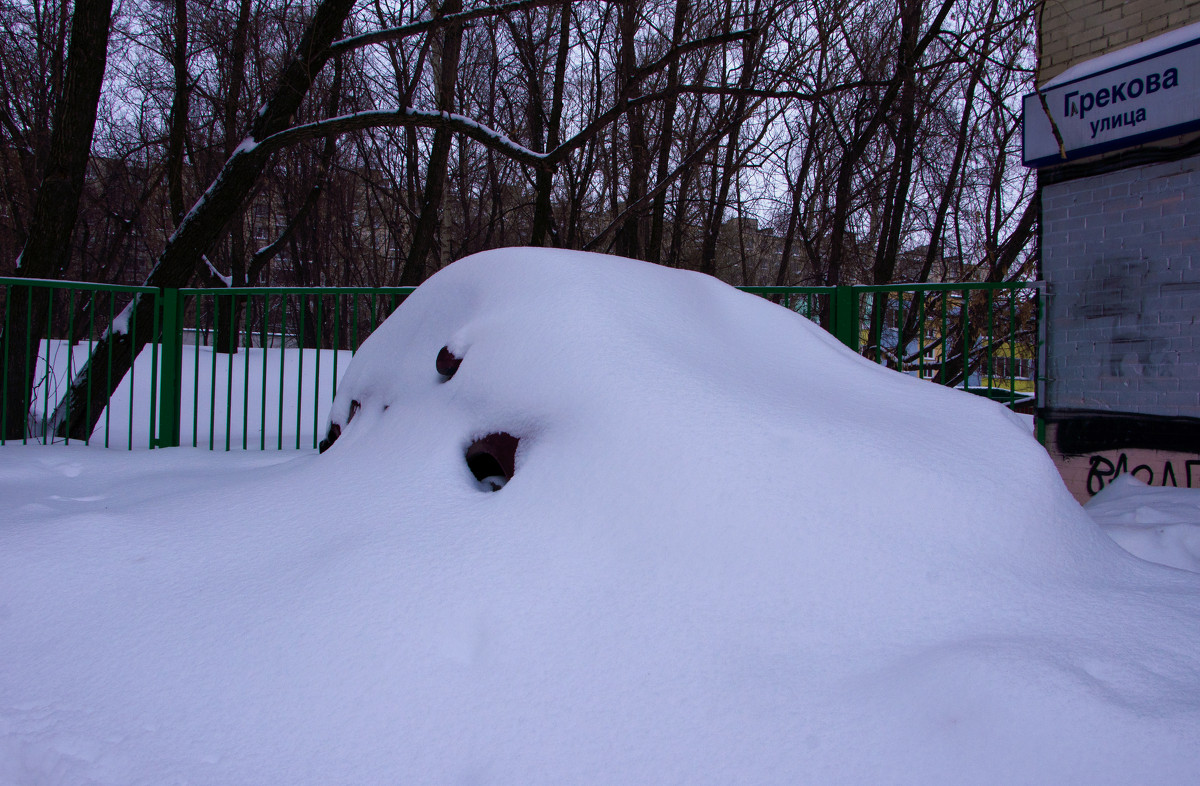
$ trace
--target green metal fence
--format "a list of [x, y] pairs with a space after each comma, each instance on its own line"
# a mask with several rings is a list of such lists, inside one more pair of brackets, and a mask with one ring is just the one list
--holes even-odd
[[[152, 336], [123, 379], [87, 380], [114, 391], [86, 442], [120, 447], [189, 445], [214, 449], [316, 448], [341, 373], [364, 339], [404, 300], [412, 288], [257, 288], [168, 290], [85, 283], [0, 278], [0, 311], [3, 315], [3, 400], [0, 405], [0, 442], [69, 442], [60, 423], [69, 419], [67, 387], [93, 353], [105, 351], [106, 330], [138, 333], [133, 298], [154, 299]], [[1041, 290], [1035, 283], [990, 283], [822, 287], [743, 287], [823, 325], [848, 347], [895, 370], [981, 394], [1030, 412], [1036, 402]]]
[[[136, 296], [158, 297], [158, 290], [144, 287], [29, 279], [0, 279], [0, 311], [3, 315], [3, 345], [0, 349], [0, 445], [17, 437], [21, 442], [37, 441], [45, 443], [52, 441], [55, 416], [70, 417], [70, 400], [63, 402], [64, 408], [56, 413], [67, 383], [92, 354], [102, 334], [109, 329], [137, 329], [136, 311], [124, 311]], [[140, 408], [133, 395], [142, 369], [134, 368], [100, 417], [94, 435], [107, 447], [123, 441], [128, 448], [134, 445], [134, 411]], [[157, 390], [158, 343], [150, 346], [149, 378], [141, 382], [151, 390]], [[157, 396], [150, 396], [146, 416], [151, 423], [156, 419]], [[94, 382], [114, 387], [112, 377]], [[159, 330], [156, 308], [153, 331]], [[123, 407], [127, 417], [119, 417]]]
[[187, 444], [217, 448], [317, 447], [326, 409], [336, 394], [338, 378], [361, 343], [413, 290], [407, 288], [261, 288], [168, 290], [164, 292], [163, 399], [158, 425], [159, 445]]
[[957, 387], [998, 400], [1020, 411], [1034, 412], [1039, 391], [1038, 367], [1043, 343], [1040, 332], [1044, 288], [1040, 282], [1006, 282], [998, 283], [934, 283], [813, 287], [742, 287], [747, 291], [767, 297], [819, 322], [847, 346], [878, 363], [944, 385]]

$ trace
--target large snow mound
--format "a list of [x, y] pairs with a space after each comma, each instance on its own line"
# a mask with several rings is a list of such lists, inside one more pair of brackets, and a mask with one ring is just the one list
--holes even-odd
[[[871, 365], [798, 315], [704, 276], [593, 254], [512, 248], [468, 257], [433, 276], [363, 345], [342, 382], [330, 417], [342, 434], [324, 455], [227, 474], [207, 487], [182, 473], [178, 484], [48, 516], [62, 500], [31, 501], [0, 517], [0, 782], [135, 783], [1192, 783], [1200, 779], [1200, 577], [1138, 560], [1117, 547], [1070, 497], [1043, 450], [1003, 407]], [[508, 483], [494, 492], [472, 474], [465, 455], [480, 438], [503, 432], [519, 439]], [[31, 483], [29, 469], [2, 474], [9, 489]], [[454, 371], [438, 359], [443, 349], [462, 363]]]

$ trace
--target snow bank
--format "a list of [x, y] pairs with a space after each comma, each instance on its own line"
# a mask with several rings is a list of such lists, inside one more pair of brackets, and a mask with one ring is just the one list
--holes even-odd
[[[33, 498], [0, 517], [0, 780], [117, 783], [734, 783], [1188, 783], [1200, 778], [1200, 579], [1130, 557], [1077, 506], [1028, 430], [999, 405], [880, 368], [851, 353], [802, 317], [700, 275], [583, 253], [515, 249], [468, 257], [432, 277], [363, 345], [339, 386], [331, 417], [342, 433], [325, 455], [228, 473], [210, 483], [188, 469], [89, 503]], [[499, 432], [519, 437], [511, 480], [495, 493], [475, 479], [464, 457], [476, 440]], [[36, 469], [16, 460], [0, 464], [4, 490], [37, 487]], [[463, 361], [452, 375], [438, 373], [441, 348]]]
[[1185, 489], [1150, 486], [1130, 474], [1124, 474], [1110, 483], [1086, 504], [1085, 509], [1122, 548], [1143, 559], [1200, 574], [1200, 489]]

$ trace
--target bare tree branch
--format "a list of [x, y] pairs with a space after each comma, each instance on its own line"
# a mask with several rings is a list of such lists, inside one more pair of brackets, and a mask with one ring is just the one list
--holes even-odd
[[486, 6], [454, 14], [449, 14], [410, 24], [372, 32], [339, 40], [330, 45], [330, 52], [336, 56], [370, 45], [396, 41], [457, 24], [461, 24], [480, 19], [502, 16], [520, 11], [543, 7], [560, 5], [565, 0], [518, 0], [500, 5]]
[[552, 168], [552, 161], [548, 154], [537, 153], [511, 140], [503, 133], [487, 127], [461, 114], [424, 110], [407, 107], [393, 110], [374, 110], [350, 114], [293, 127], [270, 136], [258, 143], [257, 147], [263, 152], [273, 152], [306, 140], [343, 134], [368, 128], [389, 127], [445, 128], [457, 132], [513, 159], [536, 169]]

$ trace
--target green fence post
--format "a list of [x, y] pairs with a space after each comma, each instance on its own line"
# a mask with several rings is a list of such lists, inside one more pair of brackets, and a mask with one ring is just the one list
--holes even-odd
[[157, 447], [173, 447], [180, 445], [180, 424], [182, 377], [182, 347], [183, 335], [182, 310], [182, 297], [179, 289], [163, 289], [161, 295], [163, 314], [162, 323], [162, 371], [159, 381], [158, 424]]
[[855, 352], [859, 352], [860, 342], [859, 307], [857, 292], [853, 286], [845, 285], [840, 285], [835, 288], [834, 296], [833, 331], [836, 338]]

